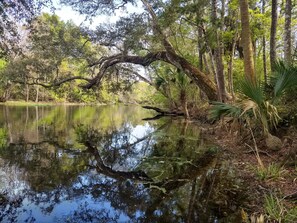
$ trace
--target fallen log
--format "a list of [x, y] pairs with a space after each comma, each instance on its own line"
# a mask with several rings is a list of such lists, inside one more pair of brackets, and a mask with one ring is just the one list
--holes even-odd
[[142, 106], [143, 108], [153, 110], [159, 113], [164, 116], [184, 116], [184, 112], [178, 111], [169, 111], [161, 109], [157, 107], [149, 106]]

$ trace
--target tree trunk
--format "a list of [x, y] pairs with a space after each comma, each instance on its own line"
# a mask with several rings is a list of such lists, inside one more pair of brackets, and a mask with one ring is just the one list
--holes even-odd
[[208, 55], [204, 54], [202, 55], [203, 63], [205, 68], [205, 72], [207, 73], [211, 73], [211, 69], [209, 63], [209, 61], [208, 61], [206, 56]]
[[35, 106], [35, 111], [36, 119], [35, 117], [36, 128], [36, 132], [37, 142], [39, 142], [39, 115], [38, 106]]
[[233, 99], [235, 97], [234, 93], [233, 78], [233, 60], [235, 51], [236, 43], [238, 38], [238, 34], [236, 32], [232, 43], [232, 45], [230, 55], [230, 57], [228, 65], [228, 81], [229, 91], [231, 94]]
[[[222, 54], [223, 48], [221, 43], [221, 39], [220, 30], [223, 26], [219, 27], [217, 24], [218, 19], [217, 16], [217, 2], [216, 0], [212, 0], [212, 19], [211, 19], [213, 27], [216, 33], [216, 46], [213, 50], [213, 54], [216, 68], [216, 72], [215, 73], [217, 86], [218, 92], [218, 98], [220, 102], [226, 101], [226, 93], [224, 76], [224, 72], [223, 57], [222, 59], [223, 54], [223, 52]], [[222, 4], [224, 4], [224, 1], [222, 1]], [[224, 8], [223, 6], [222, 9]]]
[[189, 119], [190, 115], [189, 117], [189, 114], [187, 106], [187, 98], [186, 89], [182, 88], [180, 92], [180, 99], [184, 112], [185, 118], [188, 119]]
[[28, 84], [26, 84], [26, 102], [29, 102], [29, 99], [30, 89]]
[[263, 58], [262, 57], [263, 61], [263, 67], [264, 79], [266, 85], [268, 83], [267, 76], [267, 66], [266, 51], [266, 40], [265, 36], [263, 36], [262, 41], [263, 49], [261, 50], [263, 50], [262, 54]]
[[270, 39], [270, 57], [271, 71], [275, 70], [273, 68], [276, 61], [276, 36], [278, 15], [277, 14], [277, 0], [272, 0], [271, 18], [271, 22]]
[[36, 95], [35, 102], [38, 103], [39, 99], [39, 87], [37, 84], [36, 89]]
[[[202, 50], [202, 46], [201, 41], [203, 36], [202, 31], [198, 26], [198, 47], [197, 45], [198, 49], [198, 58], [199, 64], [198, 62], [200, 70], [204, 71], [203, 62], [203, 54], [204, 54]], [[198, 23], [197, 26], [199, 25]]]
[[246, 79], [250, 81], [251, 83], [256, 84], [256, 78], [254, 68], [253, 52], [253, 48], [251, 38], [251, 34], [249, 20], [249, 14], [248, 1], [246, 0], [239, 0], [240, 10], [242, 29], [241, 39], [242, 43], [244, 56], [244, 67], [245, 75]]
[[[266, 55], [266, 41], [265, 34], [264, 32], [262, 39], [262, 44], [263, 46], [262, 51], [263, 67], [264, 79], [266, 85], [267, 83], [267, 70]], [[262, 0], [262, 13], [264, 16], [265, 12], [265, 5], [266, 1], [265, 3], [266, 0]]]
[[253, 55], [254, 66], [254, 70], [256, 70], [256, 66], [255, 63], [256, 65], [257, 53], [257, 39], [252, 39]]
[[291, 0], [286, 0], [285, 13], [285, 20], [284, 37], [284, 59], [285, 63], [290, 64], [292, 59], [291, 33], [291, 24], [292, 8], [292, 4]]

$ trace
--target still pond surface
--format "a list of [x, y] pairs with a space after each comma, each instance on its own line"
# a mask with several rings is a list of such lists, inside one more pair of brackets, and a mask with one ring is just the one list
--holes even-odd
[[238, 190], [240, 183], [236, 178], [232, 169], [227, 161], [222, 162], [220, 149], [201, 136], [201, 132], [198, 124], [185, 122], [181, 119], [164, 118], [157, 120], [144, 120], [156, 114], [135, 106], [33, 106], [29, 107], [15, 106], [0, 106], [0, 222], [104, 222], [237, 222], [229, 217], [239, 209], [242, 192]]

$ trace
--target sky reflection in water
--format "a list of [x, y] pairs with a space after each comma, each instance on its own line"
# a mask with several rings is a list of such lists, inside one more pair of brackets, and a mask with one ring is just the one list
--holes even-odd
[[185, 123], [180, 120], [163, 119], [149, 122], [141, 119], [155, 115], [137, 106], [58, 106], [36, 107], [16, 107], [0, 106], [0, 125], [7, 133], [6, 138], [7, 144], [0, 149], [0, 222], [185, 222], [191, 220], [202, 220], [206, 215], [209, 222], [214, 222], [216, 218], [210, 209], [201, 215], [204, 193], [198, 188], [203, 188], [210, 169], [214, 168], [216, 164], [217, 149], [213, 146], [209, 146], [200, 136], [199, 126]]

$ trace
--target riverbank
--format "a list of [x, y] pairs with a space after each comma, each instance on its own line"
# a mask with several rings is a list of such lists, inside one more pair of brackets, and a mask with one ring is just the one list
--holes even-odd
[[[248, 197], [245, 203], [242, 204], [241, 215], [243, 222], [288, 222], [290, 223], [297, 222], [297, 168], [296, 164], [297, 150], [295, 146], [297, 143], [297, 129], [292, 127], [278, 132], [278, 136], [282, 141], [282, 148], [278, 151], [274, 151], [267, 149], [264, 138], [258, 137], [254, 138], [246, 129], [235, 128], [219, 122], [213, 125], [203, 125], [203, 134], [218, 144], [224, 151], [231, 160], [232, 164], [236, 170], [238, 177], [243, 181]], [[252, 221], [253, 217], [259, 220]], [[259, 156], [257, 156], [256, 148], [258, 151]]]

